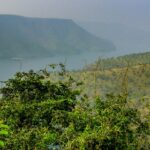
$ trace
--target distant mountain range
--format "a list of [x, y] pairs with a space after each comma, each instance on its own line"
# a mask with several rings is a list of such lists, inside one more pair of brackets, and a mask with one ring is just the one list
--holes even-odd
[[78, 54], [85, 52], [85, 53], [92, 52], [105, 52], [112, 51], [116, 49], [113, 43], [109, 41], [102, 38], [97, 37], [84, 29], [71, 20], [67, 19], [57, 19], [31, 18], [19, 16], [11, 15], [0, 15], [0, 57], [3, 58], [21, 57], [25, 58], [32, 57], [45, 57], [65, 55]]
[[96, 36], [105, 38], [111, 40], [116, 46], [117, 50], [122, 52], [122, 54], [133, 53], [137, 52], [150, 51], [150, 31], [146, 29], [145, 30], [137, 28], [135, 23], [135, 27], [128, 26], [120, 23], [113, 23], [95, 22], [79, 22], [77, 23], [86, 30], [93, 34], [97, 35]]

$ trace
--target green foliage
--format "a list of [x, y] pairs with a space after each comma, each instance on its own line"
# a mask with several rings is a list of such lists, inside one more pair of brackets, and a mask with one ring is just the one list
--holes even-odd
[[[104, 97], [96, 96], [98, 97], [88, 97], [80, 93], [78, 86], [82, 87], [81, 82], [76, 82], [65, 69], [64, 64], [59, 64], [60, 70], [49, 72], [48, 67], [38, 72], [30, 71], [27, 73], [17, 73], [14, 78], [10, 79], [6, 82], [5, 86], [1, 88], [2, 99], [0, 99], [0, 116], [10, 128], [10, 132], [8, 137], [5, 141], [5, 145], [4, 150], [10, 149], [13, 150], [30, 150], [34, 149], [39, 150], [50, 150], [54, 149], [61, 150], [103, 150], [107, 149], [112, 150], [120, 149], [125, 150], [127, 149], [132, 150], [150, 150], [150, 112], [149, 97], [144, 97], [134, 102], [127, 97], [128, 93], [122, 94], [108, 94]], [[4, 128], [0, 132], [4, 136], [8, 133]], [[3, 136], [1, 142], [0, 140], [1, 147], [4, 146]], [[58, 66], [53, 64], [49, 66], [54, 69]], [[95, 85], [97, 76], [94, 73]], [[5, 127], [3, 124], [0, 127]]]
[[14, 78], [7, 81], [5, 87], [1, 88], [2, 98], [0, 101], [0, 117], [2, 117], [10, 127], [12, 132], [11, 131], [10, 136], [6, 142], [6, 149], [32, 149], [36, 148], [41, 149], [46, 149], [49, 145], [53, 144], [57, 144], [57, 140], [59, 136], [68, 125], [69, 124], [68, 119], [68, 113], [75, 107], [77, 96], [80, 92], [77, 90], [73, 90], [71, 86], [75, 86], [74, 80], [69, 77], [64, 81], [63, 77], [65, 73], [65, 69], [63, 65], [59, 64], [61, 69], [59, 73], [60, 76], [58, 80], [51, 80], [50, 76], [51, 74], [46, 69], [42, 70], [38, 73], [31, 71], [27, 73], [23, 72], [24, 73], [17, 73]]
[[62, 149], [72, 150], [79, 149], [83, 150], [116, 149], [121, 149], [123, 150], [130, 149], [134, 150], [139, 149], [144, 149], [148, 150], [150, 146], [150, 142], [148, 138], [149, 132], [150, 134], [150, 129], [148, 124], [149, 120], [143, 122], [140, 117], [140, 115], [137, 109], [129, 107], [125, 96], [117, 96], [109, 95], [106, 100], [97, 99], [94, 108], [90, 109], [83, 110], [82, 107], [83, 103], [81, 106], [74, 110], [72, 118], [69, 127], [65, 129], [65, 130], [61, 136], [62, 143], [64, 147]]
[[[66, 83], [61, 82], [53, 83], [52, 81], [48, 80], [45, 81], [45, 76], [43, 73], [41, 74], [36, 73], [32, 70], [27, 73], [23, 72], [22, 73], [18, 72], [13, 79], [9, 79], [6, 83], [5, 88], [4, 86], [1, 90], [2, 95], [3, 93], [3, 98], [6, 99], [10, 100], [11, 99], [16, 99], [16, 98], [22, 101], [34, 101], [32, 100], [41, 101], [47, 99], [55, 99], [70, 98], [74, 99], [76, 94], [76, 92], [74, 92], [70, 91], [68, 84], [72, 84], [70, 82]], [[47, 73], [49, 76], [48, 72]]]
[[4, 143], [4, 136], [5, 138], [8, 134], [8, 126], [3, 124], [3, 121], [0, 120], [0, 148], [4, 148], [5, 144]]

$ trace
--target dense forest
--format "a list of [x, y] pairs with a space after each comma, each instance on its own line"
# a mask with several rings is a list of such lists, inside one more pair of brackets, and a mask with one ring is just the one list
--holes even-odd
[[[61, 150], [110, 150], [114, 149], [131, 150], [150, 150], [150, 103], [149, 86], [150, 66], [148, 60], [149, 55], [147, 54], [136, 55], [100, 60], [97, 62], [109, 62], [107, 63], [100, 64], [100, 68], [97, 64], [90, 65], [81, 71], [70, 72], [66, 70], [64, 64], [52, 64], [37, 72], [32, 70], [28, 72], [17, 72], [14, 77], [6, 81], [0, 91], [2, 96], [0, 100], [0, 116], [1, 120], [0, 125], [0, 147], [5, 150], [11, 149], [12, 150], [54, 150], [52, 149]], [[125, 59], [127, 61], [121, 61]]]

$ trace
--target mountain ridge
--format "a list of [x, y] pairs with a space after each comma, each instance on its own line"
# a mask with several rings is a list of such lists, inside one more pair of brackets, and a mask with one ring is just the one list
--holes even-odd
[[28, 17], [13, 15], [0, 15], [0, 52], [1, 50], [0, 56], [1, 58], [23, 57], [50, 57], [58, 55], [64, 55], [79, 54], [83, 52], [97, 51], [101, 52], [102, 51], [108, 51], [116, 49], [113, 43], [101, 38], [95, 36], [82, 28], [72, 20], [70, 19], [45, 18], [38, 18]]

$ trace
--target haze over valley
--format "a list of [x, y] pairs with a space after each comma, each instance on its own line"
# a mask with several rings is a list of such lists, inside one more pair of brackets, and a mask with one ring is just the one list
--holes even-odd
[[38, 70], [49, 63], [56, 63], [60, 62], [65, 63], [67, 69], [72, 70], [82, 69], [86, 65], [94, 62], [100, 58], [115, 57], [127, 54], [146, 52], [150, 52], [150, 27], [149, 29], [150, 23], [149, 18], [150, 12], [148, 7], [150, 4], [148, 0], [139, 1], [135, 0], [131, 1], [110, 0], [109, 2], [104, 0], [92, 0], [94, 1], [86, 0], [69, 0], [71, 1], [63, 0], [58, 2], [53, 0], [43, 0], [45, 1], [37, 0], [14, 0], [10, 1], [6, 0], [1, 2], [0, 9], [0, 60], [1, 58], [0, 68], [2, 71], [0, 79], [4, 80], [13, 75], [16, 71], [20, 71], [32, 69]]
[[102, 37], [108, 39], [113, 42], [116, 46], [116, 48], [120, 53], [120, 55], [127, 54], [150, 51], [150, 28], [147, 27], [147, 28], [142, 29], [138, 27], [135, 25], [127, 25], [122, 23], [104, 22], [97, 22], [91, 21], [87, 22], [79, 22], [80, 26], [81, 26], [86, 29], [86, 30], [99, 37], [101, 36]]
[[[0, 76], [1, 80], [4, 80], [8, 78], [8, 76], [13, 75], [17, 71], [22, 71], [32, 69], [37, 69], [37, 70], [50, 63], [56, 63], [60, 62], [65, 63], [67, 68], [73, 70], [77, 69], [81, 69], [86, 63], [90, 63], [96, 59], [100, 56], [106, 56], [110, 55], [116, 51], [116, 46], [110, 41], [104, 38], [96, 36], [86, 30], [70, 19], [65, 19], [43, 18], [35, 18], [27, 17], [12, 15], [0, 15], [0, 48], [1, 68], [2, 72]], [[5, 68], [11, 68], [7, 70]]]

